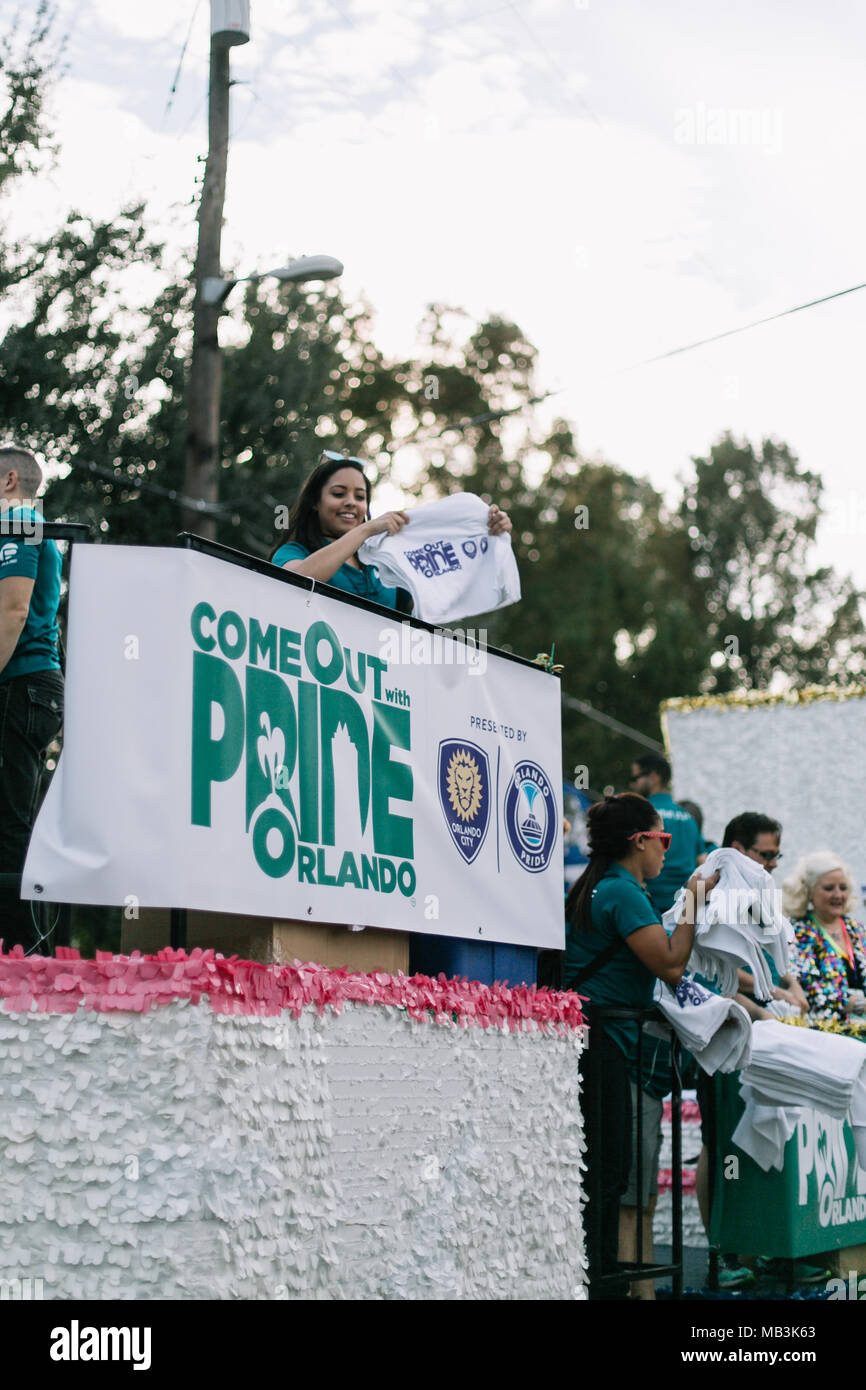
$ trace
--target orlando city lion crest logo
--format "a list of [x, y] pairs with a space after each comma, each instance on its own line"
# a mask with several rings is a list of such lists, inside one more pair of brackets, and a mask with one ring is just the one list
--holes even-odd
[[488, 758], [483, 750], [468, 741], [448, 740], [440, 743], [438, 770], [439, 798], [450, 834], [457, 848], [467, 863], [473, 862], [484, 843], [489, 823], [490, 799], [490, 784]]

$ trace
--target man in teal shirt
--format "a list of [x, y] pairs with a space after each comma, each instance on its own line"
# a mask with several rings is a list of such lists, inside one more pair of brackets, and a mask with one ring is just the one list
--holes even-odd
[[7, 950], [17, 942], [32, 950], [39, 942], [29, 903], [20, 900], [20, 878], [42, 790], [45, 752], [61, 728], [63, 713], [63, 681], [58, 653], [57, 609], [59, 604], [61, 559], [54, 541], [42, 539], [43, 518], [32, 502], [42, 482], [41, 466], [30, 451], [14, 444], [0, 447], [0, 934]]
[[660, 915], [673, 905], [676, 894], [706, 857], [706, 848], [696, 821], [690, 813], [674, 801], [670, 793], [671, 764], [661, 755], [649, 753], [638, 757], [631, 767], [630, 790], [648, 798], [660, 814], [666, 831], [672, 834], [671, 846], [666, 854], [662, 871], [656, 878], [647, 881], [647, 890]]

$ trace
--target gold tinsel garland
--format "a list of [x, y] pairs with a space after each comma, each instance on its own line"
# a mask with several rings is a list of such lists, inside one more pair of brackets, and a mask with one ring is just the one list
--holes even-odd
[[671, 757], [671, 748], [668, 723], [668, 713], [684, 714], [704, 709], [750, 709], [783, 705], [790, 707], [806, 706], [819, 701], [833, 701], [840, 702], [866, 697], [866, 685], [852, 684], [843, 687], [809, 686], [776, 694], [760, 691], [743, 691], [720, 695], [709, 694], [700, 696], [670, 698], [661, 702], [659, 706], [663, 742], [666, 756]]
[[708, 708], [727, 709], [746, 709], [764, 706], [787, 705], [791, 707], [825, 700], [842, 701], [866, 697], [866, 684], [851, 684], [846, 686], [808, 686], [775, 694], [762, 691], [743, 691], [720, 695], [709, 694], [701, 696], [671, 698], [661, 702], [660, 707], [663, 716], [669, 712], [686, 713]]
[[862, 1041], [866, 1041], [866, 1019], [861, 1021], [847, 1020], [843, 1022], [837, 1019], [829, 1020], [816, 1020], [808, 1021], [800, 1017], [789, 1016], [779, 1020], [792, 1026], [816, 1029], [823, 1032], [852, 1037]]

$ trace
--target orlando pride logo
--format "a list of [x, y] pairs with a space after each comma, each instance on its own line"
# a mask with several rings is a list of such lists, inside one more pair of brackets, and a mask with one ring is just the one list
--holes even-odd
[[536, 763], [526, 760], [517, 765], [509, 782], [504, 803], [504, 819], [507, 838], [516, 859], [529, 872], [537, 873], [547, 868], [557, 841], [558, 811], [551, 783], [543, 769]]
[[487, 754], [481, 749], [468, 741], [448, 740], [440, 743], [438, 766], [439, 797], [451, 837], [466, 862], [472, 863], [483, 845], [489, 824], [490, 802], [490, 781]]

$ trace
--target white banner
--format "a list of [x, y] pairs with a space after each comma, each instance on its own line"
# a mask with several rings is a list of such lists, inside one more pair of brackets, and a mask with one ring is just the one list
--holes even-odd
[[559, 680], [451, 637], [439, 635], [209, 555], [181, 549], [82, 546], [74, 552], [71, 579], [64, 748], [32, 837], [21, 895], [57, 902], [176, 907], [384, 927], [546, 947], [562, 947], [564, 934]]

